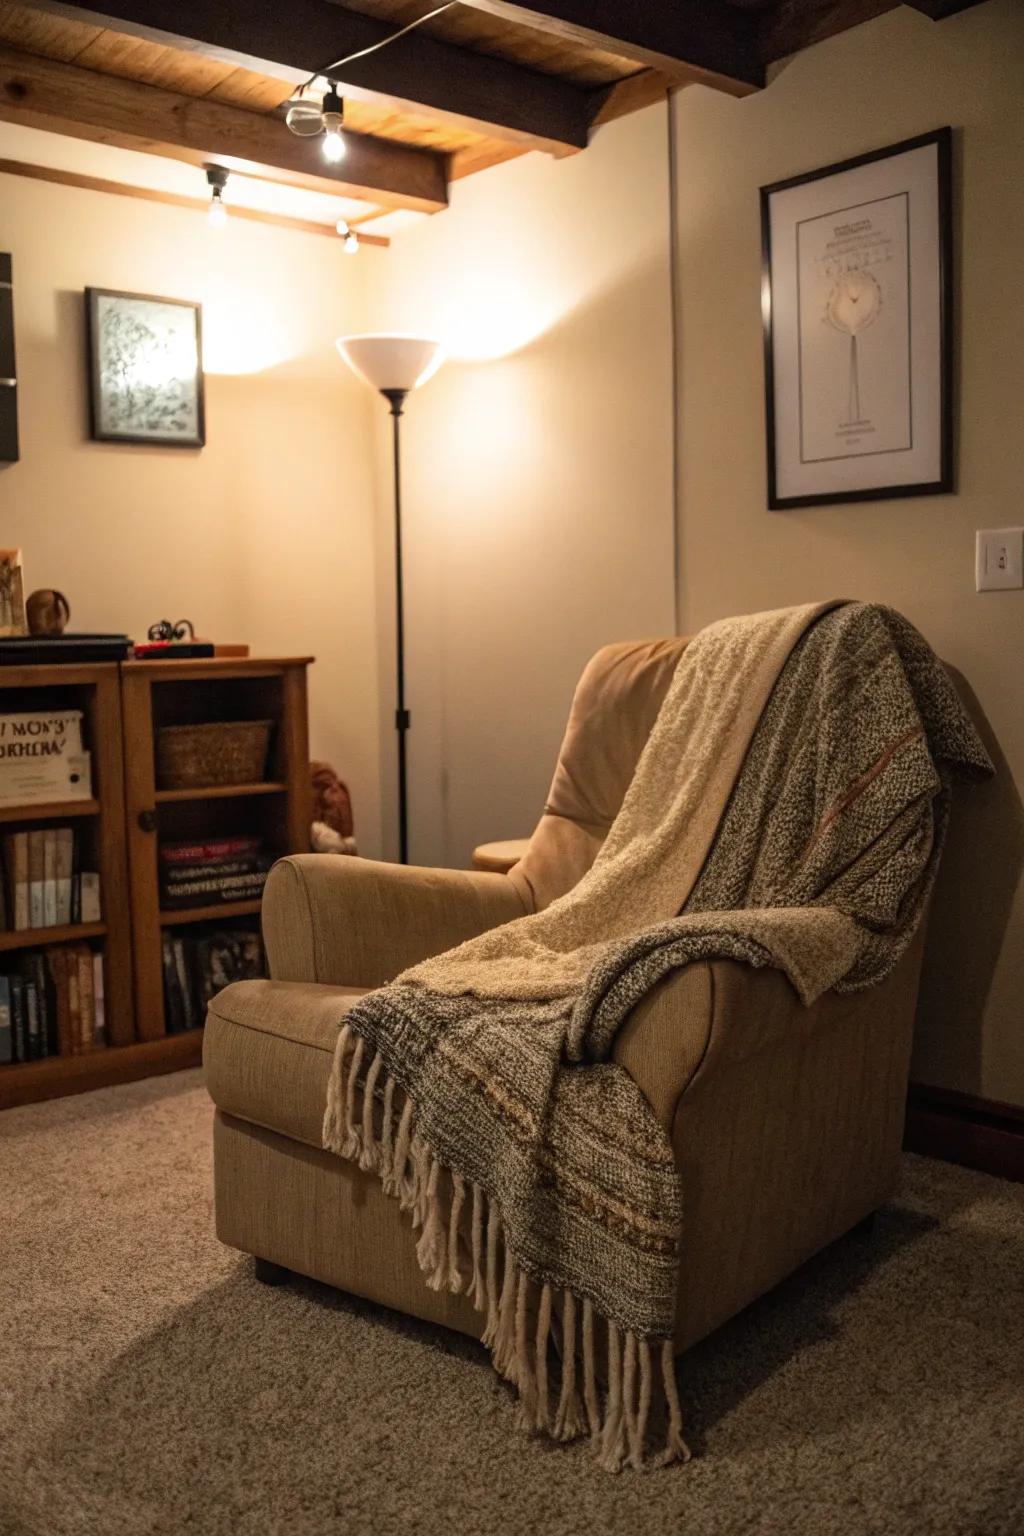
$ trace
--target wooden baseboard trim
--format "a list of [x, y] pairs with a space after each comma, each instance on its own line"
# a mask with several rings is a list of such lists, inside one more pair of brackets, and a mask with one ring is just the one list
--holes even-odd
[[904, 1149], [941, 1159], [1017, 1182], [1024, 1182], [1024, 1108], [988, 1100], [969, 1094], [911, 1083], [909, 1090], [904, 1137]]

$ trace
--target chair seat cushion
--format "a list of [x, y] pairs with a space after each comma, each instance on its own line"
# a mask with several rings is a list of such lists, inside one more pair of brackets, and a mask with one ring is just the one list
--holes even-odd
[[319, 1148], [329, 1071], [342, 1018], [367, 989], [292, 982], [260, 980], [234, 983], [216, 995], [209, 1006], [204, 1042], [204, 1065], [208, 1090], [219, 1110]]

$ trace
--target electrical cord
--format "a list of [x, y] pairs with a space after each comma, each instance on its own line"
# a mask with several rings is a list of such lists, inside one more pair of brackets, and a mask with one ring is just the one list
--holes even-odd
[[373, 53], [389, 45], [429, 20], [454, 6], [458, 0], [446, 0], [446, 2], [373, 44], [350, 54], [313, 73], [298, 89], [297, 95], [301, 96], [319, 78], [330, 78], [331, 73], [344, 65]]

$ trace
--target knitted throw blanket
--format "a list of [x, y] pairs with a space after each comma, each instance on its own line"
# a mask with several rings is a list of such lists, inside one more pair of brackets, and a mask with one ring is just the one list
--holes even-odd
[[893, 611], [853, 603], [820, 605], [725, 621], [702, 631], [685, 649], [618, 816], [591, 870], [570, 893], [541, 912], [518, 919], [418, 966], [356, 1004], [340, 1029], [324, 1121], [324, 1145], [376, 1174], [410, 1217], [427, 1286], [469, 1292], [496, 1369], [516, 1386], [526, 1423], [561, 1440], [589, 1432], [603, 1466], [642, 1465], [656, 1416], [664, 1462], [686, 1458], [671, 1348], [684, 1205], [670, 1142], [632, 1078], [607, 1058], [627, 1014], [666, 973], [699, 959], [722, 957], [783, 970], [806, 1005], [832, 986], [849, 990], [874, 985], [892, 970], [913, 934], [937, 868], [952, 776], [988, 774], [992, 766], [941, 665], [915, 630]]

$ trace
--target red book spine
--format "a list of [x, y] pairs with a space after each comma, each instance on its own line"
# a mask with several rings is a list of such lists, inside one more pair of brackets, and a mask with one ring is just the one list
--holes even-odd
[[171, 865], [222, 861], [244, 854], [257, 852], [260, 847], [260, 839], [252, 837], [238, 837], [197, 844], [165, 844], [160, 849], [160, 861]]

